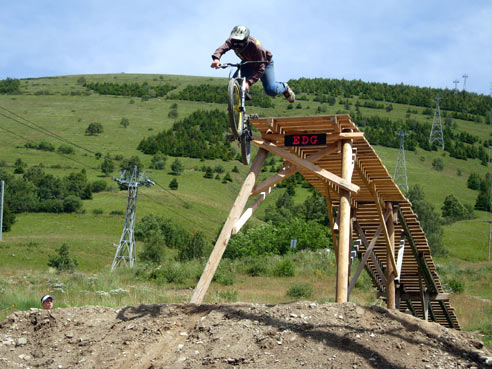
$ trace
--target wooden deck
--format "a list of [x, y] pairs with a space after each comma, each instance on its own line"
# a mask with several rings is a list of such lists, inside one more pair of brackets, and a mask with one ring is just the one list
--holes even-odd
[[[266, 193], [277, 183], [299, 171], [326, 199], [332, 214], [337, 214], [341, 196], [346, 191], [350, 192], [351, 218], [351, 233], [354, 246], [363, 268], [368, 272], [381, 295], [386, 296], [388, 283], [386, 270], [389, 264], [398, 270], [395, 285], [396, 307], [401, 311], [409, 311], [417, 316], [430, 321], [435, 321], [445, 326], [459, 329], [459, 323], [449, 301], [449, 294], [444, 292], [424, 233], [410, 203], [400, 190], [376, 153], [348, 115], [327, 115], [323, 116], [262, 118], [250, 120], [251, 124], [257, 129], [253, 143], [263, 149], [283, 158], [286, 164], [280, 172], [264, 181], [254, 185], [250, 195]], [[326, 134], [326, 144], [315, 146], [285, 146], [285, 135]], [[343, 140], [351, 140], [353, 152], [353, 172], [350, 182], [342, 179], [342, 144]], [[391, 211], [393, 214], [394, 258], [389, 257], [388, 234], [385, 223]], [[337, 247], [337, 218], [333, 215], [331, 222], [335, 247]], [[349, 295], [357, 277], [357, 273], [352, 278], [349, 288]]]

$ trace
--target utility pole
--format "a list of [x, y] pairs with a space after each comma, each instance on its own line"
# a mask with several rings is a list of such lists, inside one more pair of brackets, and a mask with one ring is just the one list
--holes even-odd
[[138, 179], [137, 178], [138, 170], [136, 165], [130, 177], [126, 176], [126, 171], [122, 171], [120, 178], [112, 177], [117, 183], [128, 187], [128, 196], [124, 227], [118, 245], [114, 244], [117, 248], [112, 265], [111, 270], [112, 271], [121, 264], [122, 261], [131, 268], [133, 267], [136, 261], [135, 247], [134, 228], [138, 187], [142, 185], [149, 187], [156, 183], [145, 177], [143, 172], [141, 173]]
[[4, 200], [4, 185], [5, 183], [3, 179], [1, 182], [1, 186], [0, 205], [0, 241], [2, 241], [3, 227], [3, 218]]
[[408, 184], [405, 155], [404, 144], [405, 136], [409, 135], [405, 130], [401, 130], [396, 133], [400, 138], [400, 150], [398, 156], [396, 165], [393, 179], [398, 186], [408, 192], [409, 189]]
[[442, 149], [444, 149], [444, 141], [443, 137], [442, 126], [440, 110], [440, 102], [442, 98], [437, 96], [435, 97], [436, 103], [436, 108], [435, 112], [429, 140], [430, 144], [432, 144], [435, 140], [436, 142], [441, 144]]

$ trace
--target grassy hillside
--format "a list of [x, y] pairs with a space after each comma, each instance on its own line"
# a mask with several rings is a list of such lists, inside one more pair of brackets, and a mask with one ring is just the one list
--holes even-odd
[[[31, 281], [28, 301], [23, 306], [37, 306], [35, 297], [45, 288], [34, 280], [47, 270], [48, 259], [61, 244], [67, 243], [79, 263], [77, 271], [88, 274], [93, 273], [105, 276], [114, 256], [113, 243], [118, 243], [123, 225], [127, 196], [110, 177], [105, 177], [100, 169], [101, 160], [95, 155], [130, 158], [136, 154], [141, 159], [147, 174], [158, 185], [138, 190], [137, 221], [147, 214], [156, 214], [170, 218], [190, 231], [202, 231], [211, 245], [230, 209], [248, 168], [235, 161], [207, 160], [180, 158], [185, 168], [183, 174], [176, 177], [169, 173], [173, 157], [168, 157], [165, 170], [148, 170], [152, 156], [143, 154], [136, 148], [142, 139], [171, 127], [173, 123], [197, 110], [226, 109], [226, 105], [192, 101], [100, 95], [83, 88], [81, 77], [89, 82], [168, 84], [177, 86], [175, 93], [188, 85], [204, 84], [226, 86], [227, 79], [219, 78], [164, 75], [110, 74], [102, 75], [68, 76], [20, 80], [20, 94], [0, 94], [0, 163], [8, 172], [13, 173], [16, 159], [21, 159], [28, 167], [42, 163], [46, 172], [61, 177], [85, 168], [89, 180], [104, 179], [108, 185], [108, 190], [93, 195], [93, 200], [84, 200], [85, 212], [73, 214], [26, 213], [17, 215], [17, 221], [0, 243], [0, 294], [8, 283], [26, 277]], [[453, 298], [460, 317], [467, 329], [475, 329], [485, 317], [492, 316], [491, 293], [487, 286], [492, 282], [492, 265], [487, 261], [488, 223], [491, 214], [476, 211], [477, 219], [459, 222], [444, 227], [445, 246], [450, 251], [447, 258], [437, 259], [444, 282], [455, 280], [464, 285], [464, 293]], [[423, 188], [426, 198], [439, 212], [445, 197], [452, 193], [464, 204], [474, 205], [477, 192], [467, 188], [467, 178], [471, 172], [484, 176], [487, 170], [478, 160], [458, 160], [441, 151], [418, 150], [406, 152], [409, 185], [418, 184]], [[273, 99], [274, 108], [249, 108], [261, 116], [293, 116], [316, 115], [322, 106], [323, 114], [352, 112], [339, 104], [331, 105], [314, 101], [311, 94], [303, 93], [293, 107], [280, 97]], [[260, 292], [249, 277], [244, 277], [234, 290], [238, 299], [264, 301], [279, 302], [286, 298], [272, 298], [278, 285], [274, 278], [265, 283], [266, 292]], [[411, 108], [413, 119], [431, 125], [433, 116], [421, 115], [424, 108], [394, 103], [392, 111], [359, 108], [364, 116], [378, 115], [403, 121]], [[454, 119], [456, 133], [466, 132], [485, 139], [491, 137], [491, 125]], [[74, 144], [74, 154], [63, 154], [24, 148], [26, 142], [38, 143], [45, 140], [58, 148], [62, 144]], [[205, 179], [200, 167], [222, 165], [232, 176], [234, 182], [225, 184], [215, 179]], [[394, 172], [399, 149], [374, 146], [390, 173]], [[105, 131], [98, 136], [86, 136], [85, 131], [91, 122], [100, 122]], [[162, 295], [154, 294], [127, 300], [123, 303], [158, 302]], [[261, 218], [267, 206], [273, 203], [282, 190], [277, 190], [259, 210], [257, 216]], [[432, 170], [432, 161], [439, 157], [444, 161], [444, 171]], [[300, 203], [309, 195], [305, 189], [298, 188], [294, 200]], [[320, 283], [315, 274], [298, 277], [300, 282]], [[67, 297], [61, 304], [93, 303], [93, 300], [78, 300]], [[120, 272], [115, 281], [138, 283]], [[328, 299], [329, 290], [315, 292], [313, 298]], [[168, 186], [173, 177], [178, 179], [179, 189], [173, 192]], [[477, 296], [476, 306], [468, 307], [465, 296]], [[361, 291], [360, 302], [370, 302], [368, 291]], [[173, 104], [177, 104], [178, 118], [168, 116]], [[215, 298], [227, 298], [228, 287], [218, 292]], [[121, 118], [127, 118], [131, 124], [125, 129], [120, 124]], [[333, 282], [329, 273], [321, 279], [328, 284]], [[356, 97], [342, 98], [355, 104]], [[261, 176], [268, 177], [272, 173], [265, 172]], [[112, 175], [118, 176], [117, 167]], [[232, 172], [236, 166], [240, 173]], [[249, 222], [261, 222], [256, 218]], [[199, 264], [195, 270], [202, 271]]]

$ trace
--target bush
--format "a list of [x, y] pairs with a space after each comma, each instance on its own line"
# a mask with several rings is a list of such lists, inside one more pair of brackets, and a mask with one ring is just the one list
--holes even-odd
[[178, 180], [177, 182], [176, 178], [173, 178], [169, 184], [169, 188], [173, 190], [177, 190], [178, 188]]
[[290, 258], [287, 258], [283, 260], [276, 264], [273, 270], [273, 275], [277, 276], [278, 277], [290, 277], [295, 275], [295, 266], [293, 262]]
[[442, 159], [440, 158], [435, 158], [432, 163], [432, 169], [436, 170], [437, 171], [442, 171], [444, 168], [444, 163]]
[[82, 208], [82, 201], [79, 197], [72, 195], [68, 195], [63, 201], [63, 206], [64, 212], [69, 213], [75, 212], [81, 210]]
[[105, 190], [107, 186], [107, 184], [105, 180], [97, 180], [91, 183], [91, 191], [95, 193], [101, 192]]
[[147, 238], [145, 242], [144, 241], [144, 246], [142, 252], [140, 252], [139, 257], [141, 261], [146, 262], [153, 264], [159, 265], [163, 259], [164, 253], [164, 243], [162, 237], [156, 232], [152, 232]]
[[251, 276], [258, 276], [265, 275], [269, 272], [267, 266], [264, 261], [259, 259], [255, 259], [250, 266], [246, 268], [246, 273]]
[[100, 215], [104, 213], [103, 209], [97, 208], [98, 209], [93, 209], [92, 212], [94, 215]]
[[458, 294], [464, 292], [464, 284], [462, 281], [455, 278], [448, 280], [447, 283], [446, 283], [451, 292], [457, 293]]
[[102, 133], [103, 133], [103, 127], [101, 123], [95, 122], [93, 122], [89, 124], [85, 131], [85, 135], [92, 136], [98, 135]]
[[73, 154], [74, 152], [74, 150], [72, 146], [63, 144], [57, 148], [57, 152], [61, 153], [62, 154]]
[[75, 258], [71, 259], [69, 253], [69, 246], [64, 243], [60, 248], [56, 250], [59, 255], [53, 255], [49, 257], [48, 266], [56, 268], [57, 272], [68, 271], [72, 272], [78, 264], [77, 260]]
[[290, 297], [297, 299], [305, 298], [308, 299], [312, 298], [313, 294], [313, 290], [312, 286], [306, 283], [300, 283], [294, 285], [289, 288], [287, 292], [287, 296]]
[[191, 260], [194, 259], [198, 259], [202, 257], [204, 253], [205, 244], [206, 244], [204, 235], [201, 231], [197, 231], [190, 237], [180, 249], [178, 255], [178, 259], [181, 261]]

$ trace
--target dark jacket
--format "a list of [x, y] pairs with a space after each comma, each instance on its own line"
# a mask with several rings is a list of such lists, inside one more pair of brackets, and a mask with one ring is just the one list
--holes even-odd
[[[248, 44], [242, 52], [238, 52], [234, 50], [237, 56], [243, 61], [264, 61], [268, 63], [272, 61], [272, 53], [264, 48], [258, 40], [250, 36], [248, 39]], [[251, 85], [257, 82], [261, 78], [265, 71], [266, 64], [260, 64], [256, 65], [254, 64], [250, 66], [256, 71], [247, 79], [248, 84]], [[220, 59], [223, 54], [232, 49], [232, 45], [230, 39], [227, 39], [214, 53], [212, 56], [212, 59]]]

